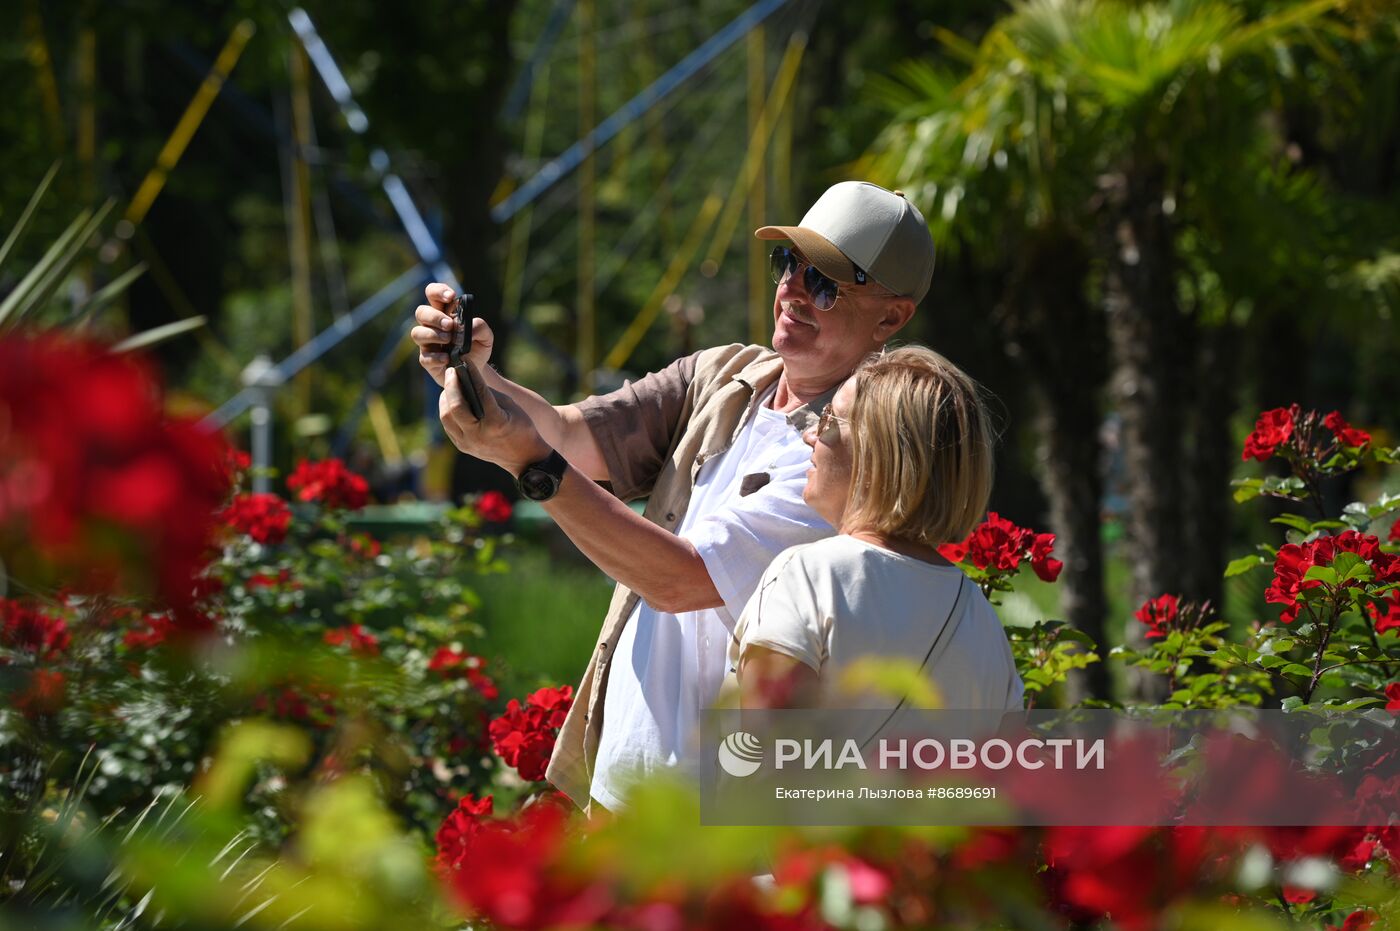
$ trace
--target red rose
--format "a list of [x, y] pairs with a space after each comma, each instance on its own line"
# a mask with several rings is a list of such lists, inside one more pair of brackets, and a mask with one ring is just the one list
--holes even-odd
[[483, 821], [492, 815], [494, 802], [492, 794], [477, 800], [469, 793], [460, 800], [457, 808], [444, 819], [436, 834], [437, 855], [436, 860], [439, 871], [445, 876], [465, 866], [471, 866], [467, 858], [469, 841], [481, 829]]
[[1400, 711], [1400, 682], [1391, 682], [1386, 688], [1384, 693], [1388, 701], [1386, 708], [1387, 711]]
[[355, 534], [349, 538], [349, 546], [352, 553], [361, 558], [371, 560], [377, 558], [382, 552], [382, 546], [379, 541], [366, 534]]
[[219, 519], [237, 532], [248, 535], [256, 542], [269, 545], [277, 545], [285, 540], [291, 521], [291, 511], [285, 502], [275, 494], [265, 493], [239, 494], [219, 515]]
[[429, 662], [428, 669], [441, 675], [445, 678], [465, 678], [472, 687], [485, 699], [489, 701], [498, 698], [498, 688], [492, 679], [484, 672], [485, 660], [452, 647], [445, 646], [438, 649]]
[[494, 523], [502, 523], [509, 520], [512, 514], [512, 504], [500, 491], [490, 490], [481, 494], [476, 504], [476, 510], [484, 520]]
[[1050, 555], [1055, 541], [1055, 535], [1051, 533], [1035, 534], [1030, 547], [1030, 557], [1032, 568], [1036, 575], [1044, 581], [1052, 583], [1056, 581], [1063, 567], [1063, 563]]
[[0, 643], [8, 647], [32, 653], [39, 661], [52, 661], [68, 650], [71, 644], [71, 636], [63, 619], [45, 614], [34, 608], [13, 600], [0, 599]]
[[975, 529], [967, 541], [971, 560], [980, 570], [993, 566], [1000, 570], [1013, 570], [1018, 567], [1023, 555], [1024, 546], [1023, 537], [1027, 532], [1010, 521], [1001, 517], [995, 512], [989, 512], [986, 520]]
[[231, 446], [227, 449], [224, 463], [224, 467], [230, 479], [234, 480], [251, 468], [252, 463], [250, 454]]
[[377, 638], [360, 624], [356, 623], [346, 627], [332, 629], [325, 631], [323, 638], [326, 643], [333, 646], [348, 646], [351, 652], [362, 655], [375, 656], [379, 654], [379, 644]]
[[64, 705], [66, 694], [66, 678], [62, 672], [42, 668], [34, 670], [26, 687], [13, 698], [15, 709], [27, 717], [34, 718], [58, 713]]
[[297, 494], [298, 499], [305, 502], [320, 502], [325, 508], [355, 510], [364, 507], [368, 499], [368, 483], [364, 478], [348, 470], [340, 459], [333, 458], [317, 462], [300, 461], [287, 481], [288, 488]]
[[964, 541], [959, 543], [946, 543], [939, 546], [938, 553], [950, 562], [955, 564], [963, 562], [967, 557], [969, 550], [968, 544]]
[[1379, 602], [1368, 603], [1366, 607], [1374, 622], [1375, 632], [1379, 635], [1391, 630], [1400, 630], [1400, 590], [1392, 590]]
[[200, 571], [214, 526], [212, 517], [230, 485], [221, 464], [225, 456], [223, 440], [193, 421], [166, 417], [157, 377], [137, 355], [117, 355], [92, 344], [46, 335], [0, 339], [0, 459], [0, 540], [13, 545], [0, 553], [13, 570], [36, 580], [55, 577], [88, 590], [155, 593], [181, 611], [192, 601], [192, 578]]
[[1146, 635], [1148, 639], [1165, 638], [1179, 618], [1179, 596], [1172, 594], [1164, 594], [1154, 599], [1149, 599], [1135, 613], [1134, 617], [1148, 628]]
[[301, 583], [293, 580], [290, 569], [282, 568], [274, 575], [262, 572], [256, 573], [247, 580], [245, 587], [250, 590], [265, 588], [274, 588], [285, 586], [294, 590], [302, 588]]
[[1263, 461], [1271, 457], [1277, 447], [1288, 441], [1293, 431], [1296, 412], [1296, 405], [1292, 408], [1277, 408], [1260, 414], [1253, 432], [1247, 437], [1242, 456], [1242, 462], [1252, 458]]
[[1373, 925], [1376, 917], [1375, 913], [1359, 908], [1348, 915], [1341, 926], [1327, 925], [1327, 931], [1368, 931]]
[[1324, 425], [1332, 431], [1341, 446], [1361, 448], [1371, 441], [1370, 434], [1363, 430], [1351, 427], [1341, 416], [1339, 411], [1334, 410], [1324, 418]]
[[605, 884], [587, 879], [566, 867], [567, 813], [557, 804], [541, 803], [530, 806], [514, 819], [485, 821], [462, 840], [460, 861], [466, 868], [451, 871], [447, 879], [451, 893], [464, 910], [501, 928], [536, 929], [563, 927], [587, 927], [599, 924], [612, 905], [612, 897]]
[[1306, 904], [1315, 900], [1317, 895], [1316, 891], [1299, 887], [1288, 885], [1283, 885], [1283, 896], [1286, 902], [1293, 904]]
[[152, 615], [145, 618], [145, 628], [141, 630], [129, 630], [124, 634], [123, 641], [127, 649], [152, 649], [164, 643], [175, 631], [175, 625], [169, 617], [162, 615]]
[[512, 698], [508, 703], [506, 713], [491, 722], [487, 730], [497, 754], [527, 781], [539, 781], [543, 779], [559, 728], [563, 724], [572, 701], [572, 687], [564, 686], [557, 689], [547, 688], [541, 689], [529, 696], [524, 706]]
[[1123, 827], [1048, 827], [1044, 841], [1047, 867], [1045, 877], [1054, 903], [1074, 920], [1092, 924], [1106, 913], [1111, 915], [1115, 927], [1146, 930], [1157, 926], [1156, 920], [1161, 911], [1196, 886], [1206, 860], [1209, 830], [1204, 828]]

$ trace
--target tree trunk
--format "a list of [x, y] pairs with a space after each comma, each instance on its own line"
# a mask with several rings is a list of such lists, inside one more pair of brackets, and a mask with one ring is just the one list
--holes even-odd
[[[1183, 591], [1183, 471], [1186, 465], [1182, 442], [1187, 360], [1194, 338], [1195, 323], [1180, 312], [1175, 292], [1173, 231], [1163, 209], [1164, 175], [1159, 165], [1130, 163], [1123, 172], [1102, 178], [1103, 199], [1100, 214], [1101, 253], [1106, 260], [1102, 290], [1107, 322], [1117, 367], [1112, 384], [1123, 426], [1123, 460], [1128, 482], [1129, 511], [1125, 535], [1131, 574], [1130, 603], [1135, 607], [1152, 596]], [[1131, 682], [1133, 694], [1147, 700], [1163, 698], [1160, 676], [1134, 674]], [[1145, 646], [1141, 625], [1127, 623], [1126, 644]]]
[[1230, 420], [1237, 406], [1239, 330], [1235, 325], [1224, 323], [1210, 327], [1202, 333], [1194, 383], [1192, 442], [1184, 475], [1186, 484], [1184, 513], [1189, 543], [1182, 555], [1186, 568], [1183, 593], [1195, 602], [1209, 600], [1218, 611], [1223, 610], [1224, 584], [1223, 576], [1233, 511], [1229, 483], [1234, 462], [1238, 460], [1230, 430]]
[[[492, 196], [504, 172], [506, 142], [500, 114], [508, 84], [515, 70], [511, 52], [510, 24], [516, 3], [494, 0], [495, 11], [479, 18], [478, 32], [471, 45], [471, 54], [480, 68], [480, 80], [473, 93], [460, 95], [451, 121], [462, 133], [449, 161], [445, 161], [442, 191], [445, 219], [444, 241], [449, 260], [461, 278], [463, 288], [474, 294], [476, 313], [492, 323], [494, 335], [492, 363], [504, 371], [514, 323], [500, 316], [503, 296], [495, 253], [501, 230], [490, 216]], [[515, 496], [514, 479], [493, 464], [460, 454], [454, 458], [450, 491], [454, 502], [466, 494], [491, 489]]]
[[[1103, 491], [1100, 456], [1100, 395], [1106, 376], [1107, 341], [1102, 318], [1087, 300], [1088, 249], [1065, 229], [1050, 228], [1039, 231], [1022, 250], [1022, 262], [1010, 277], [999, 319], [1011, 350], [1031, 384], [1037, 410], [1036, 421], [1039, 434], [1039, 477], [1050, 510], [1050, 529], [1057, 534], [1055, 551], [1066, 564], [1058, 582], [1064, 619], [1093, 638], [1103, 655], [1106, 651], [1103, 547], [1100, 532], [1100, 507]], [[1071, 677], [1070, 699], [1110, 698], [1107, 668], [1100, 662]]]

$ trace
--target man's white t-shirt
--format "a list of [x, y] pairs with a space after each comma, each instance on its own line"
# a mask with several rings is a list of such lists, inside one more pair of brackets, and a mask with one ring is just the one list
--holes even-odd
[[[692, 777], [698, 757], [700, 715], [714, 702], [725, 675], [727, 646], [737, 619], [772, 559], [789, 547], [829, 536], [835, 531], [803, 502], [802, 493], [811, 452], [785, 414], [767, 408], [772, 391], [750, 411], [731, 448], [703, 464], [678, 534], [695, 547], [724, 603], [722, 607], [675, 614], [663, 613], [640, 601], [626, 624], [612, 660], [606, 688], [602, 732], [591, 781], [591, 797], [611, 811], [623, 807], [628, 786], [663, 768], [675, 768]], [[766, 475], [769, 479], [750, 494], [741, 494], [746, 477]]]
[[894, 709], [900, 699], [887, 694], [862, 694], [856, 702], [838, 692], [840, 672], [862, 657], [901, 657], [920, 664], [939, 641], [923, 674], [935, 687], [945, 709], [1019, 711], [1023, 706], [1023, 685], [1000, 620], [982, 592], [954, 566], [930, 564], [845, 534], [789, 549], [772, 562], [739, 620], [728, 654], [731, 671], [737, 668], [743, 649], [756, 645], [795, 658], [817, 672], [824, 706]]

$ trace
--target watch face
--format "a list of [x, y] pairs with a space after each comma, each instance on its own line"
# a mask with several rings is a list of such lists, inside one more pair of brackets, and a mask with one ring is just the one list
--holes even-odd
[[533, 500], [545, 500], [552, 497], [557, 487], [557, 480], [551, 475], [539, 468], [529, 468], [521, 475], [519, 481], [520, 490], [524, 496]]

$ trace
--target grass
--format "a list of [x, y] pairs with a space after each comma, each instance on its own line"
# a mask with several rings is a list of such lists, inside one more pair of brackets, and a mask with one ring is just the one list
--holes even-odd
[[577, 685], [590, 658], [615, 584], [597, 569], [552, 555], [543, 544], [523, 541], [502, 551], [511, 569], [505, 574], [481, 576], [474, 585], [484, 601], [475, 618], [485, 629], [484, 655], [500, 661], [499, 676], [503, 697], [521, 697], [542, 685]]

